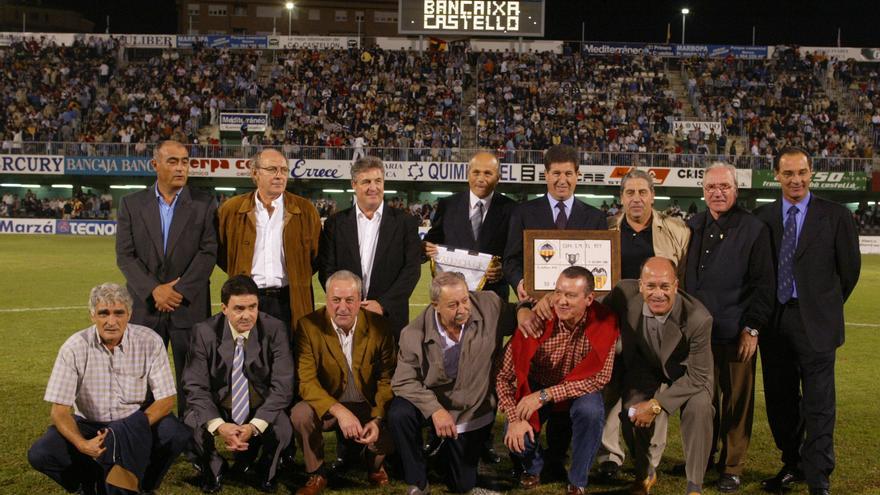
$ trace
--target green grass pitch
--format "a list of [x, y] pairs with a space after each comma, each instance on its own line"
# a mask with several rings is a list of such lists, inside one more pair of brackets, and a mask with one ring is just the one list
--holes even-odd
[[[3, 348], [0, 363], [0, 494], [37, 494], [62, 492], [52, 481], [31, 469], [26, 460], [27, 447], [49, 426], [49, 405], [41, 400], [58, 347], [73, 332], [89, 325], [87, 306], [88, 288], [105, 281], [125, 281], [115, 266], [113, 238], [45, 236], [1, 236], [0, 241], [0, 295], [0, 336]], [[880, 256], [864, 256], [860, 283], [847, 305], [847, 342], [838, 352], [837, 371], [838, 416], [835, 441], [837, 468], [832, 477], [832, 488], [838, 494], [880, 494], [880, 430], [877, 426], [878, 419], [876, 362], [880, 347], [880, 306], [877, 295], [880, 288]], [[775, 473], [781, 465], [767, 425], [762, 384], [759, 373], [754, 430], [741, 493], [762, 493], [758, 481]], [[670, 473], [673, 466], [683, 461], [677, 420], [673, 420], [657, 486], [653, 492], [662, 495], [683, 493], [685, 478]], [[160, 492], [172, 494], [199, 494], [192, 468], [181, 459], [167, 476]], [[369, 490], [361, 473], [356, 472], [349, 478], [331, 481], [331, 493], [401, 493], [405, 486], [396, 482], [384, 490]], [[283, 473], [278, 493], [293, 493], [304, 481], [300, 464], [294, 472]], [[421, 281], [412, 298], [412, 316], [428, 301], [427, 281], [431, 278], [425, 265]], [[510, 487], [509, 463], [505, 461], [501, 466], [487, 470], [486, 475]], [[224, 494], [255, 493], [255, 489], [235, 479], [224, 485]], [[212, 278], [213, 302], [219, 302], [219, 289], [226, 275], [216, 269]], [[623, 486], [592, 484], [590, 493], [622, 493]], [[561, 493], [563, 484], [545, 485], [533, 493]], [[705, 493], [718, 493], [712, 486], [717, 475], [708, 474]], [[499, 452], [504, 452], [500, 434], [495, 436]], [[317, 288], [317, 301], [323, 302], [323, 293]], [[792, 493], [807, 493], [805, 485]]]

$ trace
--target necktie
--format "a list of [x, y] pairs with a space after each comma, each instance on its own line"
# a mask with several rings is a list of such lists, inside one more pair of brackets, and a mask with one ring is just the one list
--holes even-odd
[[237, 424], [241, 425], [246, 421], [249, 413], [249, 392], [248, 381], [243, 372], [244, 356], [244, 337], [237, 337], [234, 354], [232, 374], [232, 420]]
[[777, 299], [782, 304], [787, 303], [792, 297], [794, 284], [793, 263], [797, 240], [797, 221], [798, 207], [792, 206], [788, 209], [782, 238], [779, 256], [779, 264], [777, 286]]
[[484, 206], [482, 201], [478, 201], [476, 205], [476, 211], [470, 218], [474, 239], [478, 241], [479, 233], [483, 220]]
[[556, 228], [560, 230], [565, 230], [567, 223], [567, 216], [565, 210], [566, 206], [564, 202], [560, 201], [561, 202], [557, 202], [556, 207], [559, 211], [556, 217]]

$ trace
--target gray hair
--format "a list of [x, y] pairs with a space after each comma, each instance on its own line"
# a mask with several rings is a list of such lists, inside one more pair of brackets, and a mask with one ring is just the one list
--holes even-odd
[[382, 171], [383, 177], [385, 173], [385, 168], [381, 159], [374, 156], [364, 156], [357, 159], [351, 166], [350, 171], [351, 180], [354, 182], [359, 174], [371, 169], [378, 169]]
[[621, 196], [625, 189], [626, 183], [631, 179], [641, 179], [646, 181], [650, 190], [653, 195], [654, 191], [654, 185], [653, 176], [647, 172], [643, 170], [634, 167], [621, 179], [620, 188]]
[[724, 169], [728, 171], [731, 177], [732, 182], [734, 190], [738, 190], [737, 171], [736, 167], [732, 165], [725, 162], [719, 161], [715, 161], [705, 168], [703, 177], [705, 178], [705, 176], [709, 171], [717, 169]]
[[162, 149], [168, 146], [176, 145], [181, 146], [185, 148], [183, 144], [177, 141], [173, 140], [167, 140], [159, 142], [154, 148], [153, 151], [153, 159], [157, 161], [159, 160]]
[[466, 285], [466, 281], [464, 275], [459, 272], [454, 272], [449, 271], [438, 273], [431, 282], [430, 291], [430, 299], [432, 303], [438, 303], [442, 288], [462, 284]]
[[362, 294], [362, 286], [363, 288], [362, 279], [356, 274], [347, 270], [339, 270], [329, 276], [325, 283], [325, 287], [329, 290], [331, 283], [338, 281], [354, 281], [359, 295]]
[[89, 308], [90, 314], [95, 315], [97, 306], [101, 304], [108, 305], [119, 303], [123, 304], [130, 314], [132, 308], [133, 300], [127, 289], [119, 284], [107, 282], [99, 285], [91, 289], [89, 299]]

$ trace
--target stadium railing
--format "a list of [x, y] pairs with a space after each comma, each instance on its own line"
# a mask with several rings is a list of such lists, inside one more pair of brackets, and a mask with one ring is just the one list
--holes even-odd
[[[664, 167], [691, 168], [702, 168], [716, 161], [730, 163], [741, 169], [760, 170], [772, 169], [773, 160], [772, 156], [651, 153], [580, 151], [581, 165], [660, 168]], [[325, 160], [352, 160], [356, 153], [377, 156], [387, 161], [466, 162], [478, 149], [444, 148], [405, 148], [367, 147], [360, 149], [345, 147], [302, 146], [287, 144], [279, 147], [288, 159]], [[151, 157], [153, 144], [136, 143], [36, 142], [7, 143], [0, 154], [57, 155], [69, 157]], [[876, 158], [837, 157], [813, 157], [813, 167], [815, 171], [869, 172], [875, 169]], [[265, 145], [241, 146], [237, 145], [187, 145], [191, 158], [249, 158]], [[502, 163], [523, 164], [542, 164], [544, 150], [498, 150], [493, 151]]]

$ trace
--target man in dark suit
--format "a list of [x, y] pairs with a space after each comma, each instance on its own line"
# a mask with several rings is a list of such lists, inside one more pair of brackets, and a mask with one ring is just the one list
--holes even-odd
[[803, 149], [785, 147], [774, 160], [774, 169], [782, 190], [782, 199], [757, 209], [755, 214], [770, 227], [777, 279], [775, 310], [769, 330], [761, 334], [760, 344], [768, 420], [777, 446], [782, 452], [783, 469], [776, 476], [764, 481], [765, 490], [776, 491], [805, 478], [813, 495], [830, 493], [830, 475], [834, 467], [833, 435], [836, 412], [834, 369], [836, 348], [844, 343], [844, 304], [858, 282], [861, 263], [857, 230], [851, 214], [845, 207], [813, 195], [809, 189], [812, 172], [811, 159]]
[[511, 215], [510, 227], [503, 262], [503, 269], [506, 280], [516, 291], [519, 298], [523, 300], [529, 297], [523, 282], [523, 231], [529, 229], [574, 229], [607, 230], [606, 216], [599, 210], [576, 199], [574, 195], [579, 175], [578, 154], [575, 148], [565, 145], [556, 145], [549, 148], [544, 155], [544, 173], [547, 184], [547, 195], [518, 205]]
[[[739, 489], [753, 424], [756, 353], [759, 332], [766, 330], [772, 313], [775, 294], [775, 280], [769, 230], [761, 220], [737, 206], [736, 169], [731, 165], [718, 162], [706, 168], [703, 178], [703, 188], [707, 210], [697, 214], [687, 222], [693, 233], [687, 257], [685, 282], [686, 292], [700, 300], [713, 316], [712, 339], [715, 384], [713, 401], [715, 415], [710, 463], [715, 465], [721, 474], [717, 486], [720, 492], [730, 493]], [[716, 465], [713, 456], [720, 443], [720, 454]]]
[[649, 447], [657, 417], [681, 411], [681, 431], [688, 485], [685, 494], [700, 495], [712, 439], [712, 361], [711, 342], [712, 316], [698, 300], [679, 290], [674, 263], [666, 258], [654, 257], [645, 261], [639, 281], [628, 279], [620, 281], [605, 301], [618, 315], [622, 345], [622, 358], [614, 364], [623, 367], [624, 387], [621, 420], [625, 440], [634, 460], [636, 480], [628, 493], [647, 495], [657, 480], [657, 474], [650, 462]]
[[[426, 256], [432, 257], [437, 254], [437, 243], [451, 247], [480, 252], [502, 257], [507, 239], [511, 212], [517, 202], [494, 191], [500, 177], [500, 170], [498, 160], [492, 153], [482, 151], [475, 154], [469, 162], [468, 175], [469, 191], [460, 193], [439, 200], [431, 228], [424, 239]], [[495, 291], [506, 302], [510, 291], [502, 278], [501, 263], [491, 265], [487, 273], [487, 279], [483, 290]]]
[[325, 290], [328, 277], [336, 271], [345, 269], [359, 276], [363, 281], [364, 299], [361, 304], [364, 309], [387, 317], [396, 342], [401, 330], [409, 321], [409, 299], [420, 277], [422, 250], [418, 234], [418, 219], [402, 211], [384, 205], [384, 165], [379, 158], [367, 156], [358, 159], [351, 167], [352, 186], [355, 192], [355, 205], [328, 218], [325, 222], [319, 245], [318, 260], [320, 281]]
[[221, 289], [221, 312], [193, 327], [191, 343], [183, 376], [183, 390], [187, 397], [187, 409], [183, 420], [194, 432], [194, 444], [203, 476], [201, 489], [208, 494], [218, 492], [226, 462], [216, 451], [214, 437], [221, 436], [227, 449], [236, 454], [236, 469], [247, 472], [262, 446], [261, 459], [257, 464], [260, 477], [260, 490], [270, 492], [275, 490], [278, 461], [282, 451], [292, 440], [292, 428], [286, 410], [292, 400], [294, 372], [287, 327], [282, 321], [258, 311], [259, 291], [254, 281], [244, 274], [228, 279]]
[[[216, 202], [211, 195], [187, 186], [189, 159], [187, 149], [176, 141], [164, 141], [155, 148], [152, 163], [158, 179], [153, 186], [122, 198], [117, 213], [116, 257], [118, 266], [126, 279], [128, 289], [134, 300], [131, 322], [152, 328], [162, 337], [166, 345], [171, 344], [178, 390], [185, 361], [192, 326], [210, 316], [210, 297], [209, 284], [217, 253], [217, 239], [215, 225]], [[178, 400], [178, 413], [182, 415], [186, 403], [181, 395]]]

